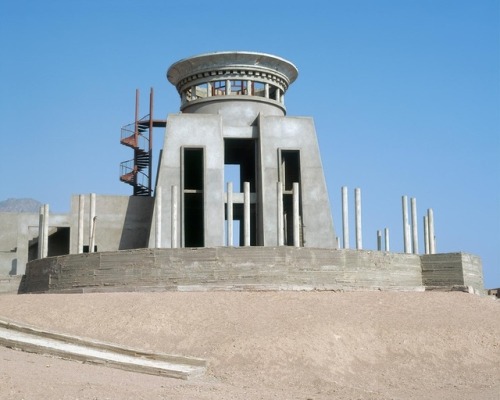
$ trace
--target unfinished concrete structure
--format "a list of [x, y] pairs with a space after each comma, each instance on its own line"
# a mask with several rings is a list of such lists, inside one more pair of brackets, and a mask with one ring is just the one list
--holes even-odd
[[[0, 233], [0, 280], [4, 277], [3, 290], [13, 290], [25, 273], [22, 290], [34, 292], [67, 292], [125, 290], [289, 289], [312, 290], [385, 289], [410, 290], [457, 287], [483, 290], [481, 263], [478, 257], [463, 253], [418, 255], [362, 250], [360, 191], [356, 191], [356, 250], [349, 250], [348, 223], [344, 221], [344, 249], [338, 249], [314, 125], [311, 117], [287, 117], [284, 101], [287, 88], [297, 79], [298, 71], [292, 63], [273, 55], [248, 52], [222, 52], [199, 55], [179, 61], [168, 69], [167, 76], [181, 97], [181, 112], [161, 121], [153, 117], [153, 96], [151, 92], [149, 114], [140, 119], [137, 94], [135, 121], [122, 129], [121, 143], [133, 149], [134, 158], [122, 164], [120, 179], [133, 187], [133, 196], [73, 195], [69, 215], [52, 215], [45, 206], [39, 214], [0, 214], [3, 229]], [[152, 178], [152, 129], [166, 127], [154, 186]]]

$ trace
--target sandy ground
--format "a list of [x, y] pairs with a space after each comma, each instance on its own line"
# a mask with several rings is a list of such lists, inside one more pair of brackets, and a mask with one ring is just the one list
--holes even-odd
[[31, 324], [38, 327], [148, 350], [206, 358], [209, 364], [206, 376], [187, 381], [140, 374], [0, 348], [0, 399], [318, 399], [483, 399], [500, 400], [500, 300], [462, 293], [370, 292], [195, 292], [191, 293], [121, 293], [73, 295], [0, 295], [0, 317]]

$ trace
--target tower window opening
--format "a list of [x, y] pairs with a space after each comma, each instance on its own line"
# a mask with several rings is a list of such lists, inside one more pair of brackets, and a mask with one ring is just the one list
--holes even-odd
[[219, 80], [221, 81], [217, 81], [213, 82], [212, 89], [212, 96], [222, 96], [226, 94], [226, 81], [224, 80]]
[[184, 148], [183, 155], [183, 171], [182, 175], [183, 179], [183, 239], [185, 247], [204, 247], [204, 149], [202, 148]]

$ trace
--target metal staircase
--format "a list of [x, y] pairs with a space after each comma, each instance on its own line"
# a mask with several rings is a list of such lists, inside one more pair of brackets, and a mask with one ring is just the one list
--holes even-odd
[[136, 90], [136, 98], [135, 121], [121, 128], [121, 138], [120, 143], [134, 150], [134, 158], [120, 163], [120, 180], [132, 186], [134, 196], [152, 196], [152, 151], [153, 127], [166, 127], [166, 120], [153, 120], [153, 90], [151, 87], [150, 98], [150, 110], [149, 114], [139, 119], [139, 89]]

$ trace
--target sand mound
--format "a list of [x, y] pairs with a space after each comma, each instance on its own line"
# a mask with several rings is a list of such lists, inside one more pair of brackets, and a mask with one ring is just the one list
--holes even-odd
[[209, 363], [208, 375], [204, 378], [188, 382], [131, 373], [1, 349], [0, 384], [0, 399], [40, 398], [123, 399], [231, 399], [324, 399], [329, 398], [352, 399], [430, 399], [500, 399], [500, 301], [463, 293], [329, 292], [201, 292], [195, 293], [130, 293], [0, 296], [0, 316], [44, 328], [143, 349], [206, 358]]

